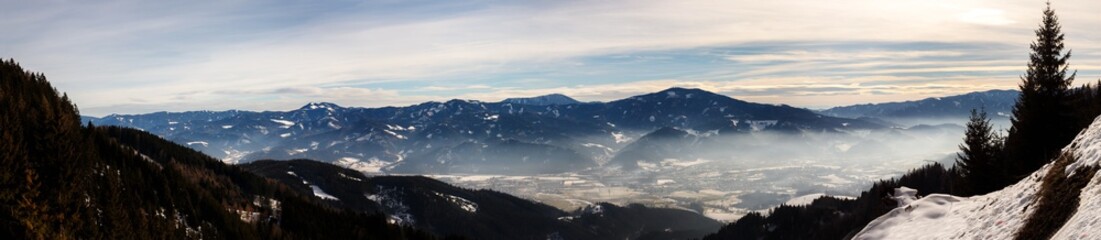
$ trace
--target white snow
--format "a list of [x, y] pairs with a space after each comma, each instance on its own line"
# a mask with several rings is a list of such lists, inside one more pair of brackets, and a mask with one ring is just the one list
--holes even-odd
[[463, 198], [451, 195], [443, 194], [444, 193], [435, 192], [435, 195], [442, 197], [454, 204], [455, 204], [465, 211], [473, 213], [477, 212], [478, 205], [473, 202]]
[[248, 211], [244, 210], [233, 210], [239, 215], [239, 219], [245, 222], [250, 223], [255, 222], [259, 220], [260, 214], [259, 212]]
[[749, 120], [751, 121], [747, 121], [750, 125], [751, 130], [754, 131], [761, 131], [766, 128], [770, 127], [777, 124], [779, 120]]
[[833, 186], [840, 185], [844, 185], [853, 183], [853, 181], [846, 179], [835, 174], [830, 174], [828, 175], [819, 177], [821, 178], [825, 181], [824, 184], [835, 185]]
[[[854, 239], [1012, 239], [1023, 224], [1025, 220], [1035, 209], [1034, 205], [1043, 178], [1054, 165], [1048, 164], [1021, 181], [1004, 189], [985, 195], [966, 198], [940, 194], [934, 194], [914, 200], [913, 193], [904, 189], [896, 193], [895, 198], [900, 200], [900, 207], [893, 210], [868, 224]], [[1077, 211], [1055, 235], [1052, 239], [1097, 239], [1101, 232], [1101, 194], [1101, 175], [1095, 175], [1082, 191]], [[1076, 168], [1091, 165], [1096, 166], [1101, 160], [1101, 122], [1096, 119], [1089, 128], [1082, 133], [1062, 151], [1073, 151], [1077, 161], [1066, 166], [1067, 173], [1072, 174]]]
[[292, 121], [277, 119], [269, 119], [273, 122], [281, 124], [280, 128], [290, 128], [290, 127], [295, 125], [296, 123]]
[[614, 150], [606, 146], [600, 144], [594, 143], [583, 143], [582, 146], [592, 148], [596, 148], [604, 150], [607, 152], [614, 152]]
[[726, 223], [734, 222], [740, 219], [749, 213], [750, 211], [742, 209], [733, 208], [731, 209], [709, 208], [705, 208], [702, 214], [707, 217], [713, 219]]
[[406, 137], [400, 134], [398, 134], [392, 131], [388, 130], [382, 130], [386, 133], [399, 139], [406, 139]]
[[230, 129], [234, 127], [233, 125], [222, 125], [221, 127], [224, 129]]
[[[379, 160], [378, 158], [374, 157], [370, 158], [365, 162], [357, 158], [349, 157], [343, 157], [334, 162], [334, 164], [340, 166], [352, 169], [360, 172], [367, 173], [382, 173], [383, 168], [392, 164], [391, 162]], [[399, 157], [400, 160], [400, 154]]]
[[208, 145], [208, 143], [204, 141], [192, 141], [194, 142], [189, 142], [185, 143], [189, 146], [194, 145], [202, 145], [203, 147], [207, 147]]
[[809, 194], [792, 198], [785, 202], [784, 205], [793, 206], [809, 205], [810, 204], [816, 199], [817, 199], [826, 195], [822, 193], [817, 193], [813, 194]]
[[331, 200], [335, 200], [339, 201], [340, 199], [326, 193], [321, 189], [315, 185], [310, 185], [314, 195], [322, 199]]
[[373, 201], [377, 203], [381, 203], [385, 200], [384, 196], [375, 194], [367, 194], [363, 195], [369, 200]]
[[1054, 235], [1052, 239], [1095, 239], [1101, 237], [1101, 232], [1097, 231], [1101, 228], [1101, 184], [1100, 179], [1096, 176], [1101, 174], [1095, 174], [1094, 178], [1087, 186], [1083, 188], [1080, 197], [1080, 202], [1076, 214], [1067, 221], [1061, 230]]
[[[1053, 237], [1053, 239], [1096, 239], [1101, 237], [1101, 205], [1101, 174], [1096, 174], [1082, 190], [1076, 212]], [[1093, 124], [1073, 142], [1068, 146], [1075, 146], [1073, 155], [1077, 157], [1077, 161], [1068, 165], [1065, 172], [1069, 175], [1073, 175], [1076, 169], [1086, 166], [1096, 166], [1101, 164], [1101, 124], [1096, 118]]]
[[688, 167], [692, 166], [711, 162], [710, 160], [702, 159], [698, 159], [690, 161], [685, 160], [673, 159], [665, 159], [660, 162], [662, 166], [677, 167]]
[[591, 207], [588, 212], [592, 214], [601, 214], [603, 213], [603, 209], [602, 205], [595, 205]]
[[222, 160], [224, 163], [231, 164], [236, 164], [247, 155], [252, 152], [245, 151], [241, 151], [234, 149], [231, 149], [223, 151], [226, 155]]
[[286, 138], [291, 136], [293, 134], [291, 133], [285, 133], [278, 135], [282, 138]]
[[360, 182], [364, 181], [363, 180], [357, 177], [349, 176], [345, 174], [341, 173], [337, 173], [343, 178], [344, 178], [355, 181]]
[[617, 132], [610, 133], [613, 137], [616, 143], [621, 143], [628, 142], [632, 140], [632, 138], [625, 136], [623, 133]]

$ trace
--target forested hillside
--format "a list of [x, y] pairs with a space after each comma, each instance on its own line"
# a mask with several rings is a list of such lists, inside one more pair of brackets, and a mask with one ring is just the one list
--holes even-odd
[[387, 214], [391, 222], [399, 222], [441, 235], [457, 235], [480, 239], [682, 239], [697, 238], [716, 230], [721, 226], [719, 222], [694, 212], [682, 209], [656, 208], [639, 205], [617, 206], [612, 204], [600, 203], [570, 212], [565, 211], [537, 202], [486, 189], [474, 190], [457, 187], [431, 178], [419, 176], [380, 176], [368, 177], [359, 172], [322, 162], [307, 160], [294, 160], [284, 161], [262, 160], [241, 165], [245, 169], [282, 182], [301, 193], [316, 195], [332, 205], [369, 213], [380, 212]]
[[26, 71], [13, 60], [0, 62], [0, 168], [6, 169], [0, 176], [0, 238], [7, 239], [405, 239], [433, 239], [431, 235], [405, 227], [387, 224], [386, 217], [328, 207], [298, 193], [282, 184], [255, 175], [144, 132], [114, 127], [82, 126], [76, 106], [51, 86], [43, 74]]

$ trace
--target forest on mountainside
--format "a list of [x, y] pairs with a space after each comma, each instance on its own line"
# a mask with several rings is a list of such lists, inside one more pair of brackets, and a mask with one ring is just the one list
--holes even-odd
[[0, 174], [0, 238], [7, 239], [358, 239], [435, 239], [433, 235], [406, 227], [387, 224], [385, 216], [333, 208], [297, 193], [277, 182], [260, 177], [197, 152], [141, 131], [114, 127], [83, 126], [77, 108], [68, 98], [52, 87], [43, 74], [27, 71], [13, 60], [0, 61], [0, 168], [8, 169]]

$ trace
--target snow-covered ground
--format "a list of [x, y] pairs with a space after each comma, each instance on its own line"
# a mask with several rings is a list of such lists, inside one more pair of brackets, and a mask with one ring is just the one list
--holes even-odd
[[451, 195], [435, 192], [435, 195], [439, 196], [444, 198], [450, 202], [458, 206], [465, 211], [473, 213], [477, 212], [478, 206], [477, 204], [473, 202], [463, 198]]
[[322, 199], [331, 200], [335, 200], [339, 201], [339, 199], [323, 191], [322, 189], [315, 185], [309, 185], [312, 190], [314, 195]]
[[345, 157], [333, 162], [333, 164], [362, 172], [366, 174], [377, 174], [381, 173], [383, 168], [391, 164], [391, 162], [383, 161], [376, 158], [371, 158], [364, 162], [357, 158]]
[[[1028, 217], [1034, 211], [1043, 177], [1053, 168], [1053, 164], [1048, 164], [1021, 181], [1004, 189], [986, 195], [964, 198], [940, 194], [934, 194], [918, 199], [912, 191], [897, 191], [895, 198], [902, 200], [899, 207], [873, 221], [853, 238], [866, 240], [881, 239], [1012, 239]], [[1081, 192], [1079, 205], [1066, 207], [1078, 207], [1077, 211], [1055, 235], [1052, 239], [1101, 239], [1101, 175], [1095, 175]], [[1078, 136], [1063, 152], [1071, 151], [1077, 160], [1066, 167], [1065, 174], [1073, 174], [1075, 169], [1085, 166], [1097, 166], [1101, 159], [1101, 121], [1095, 119], [1089, 128]]]

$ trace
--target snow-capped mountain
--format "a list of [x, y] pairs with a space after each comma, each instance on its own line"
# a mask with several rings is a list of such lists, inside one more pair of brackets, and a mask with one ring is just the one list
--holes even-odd
[[[330, 103], [310, 103], [296, 110], [255, 112], [247, 111], [204, 111], [173, 113], [162, 112], [136, 115], [111, 115], [101, 118], [86, 118], [96, 125], [116, 125], [138, 128], [192, 147], [230, 163], [239, 163], [262, 159], [283, 159], [306, 158], [327, 161], [366, 172], [447, 173], [451, 172], [474, 173], [504, 172], [515, 173], [543, 173], [579, 170], [602, 165], [614, 157], [626, 146], [644, 135], [666, 128], [711, 136], [750, 134], [761, 132], [792, 133], [848, 132], [883, 128], [877, 124], [859, 120], [824, 116], [809, 110], [787, 106], [752, 103], [697, 89], [672, 88], [662, 91], [604, 103], [578, 103], [543, 105], [519, 100], [492, 103], [463, 100], [424, 103], [405, 107], [349, 108]], [[562, 99], [553, 95], [537, 99]]]
[[1053, 239], [1095, 239], [1099, 237], [1098, 225], [1101, 220], [1101, 175], [1094, 174], [1101, 166], [1101, 120], [1096, 119], [1089, 128], [1079, 134], [1073, 142], [1063, 149], [1061, 156], [1019, 182], [1004, 189], [984, 195], [965, 198], [941, 194], [933, 194], [919, 198], [912, 189], [899, 188], [894, 195], [900, 206], [870, 223], [852, 239], [1020, 239], [1022, 233], [1040, 236], [1049, 236]]

